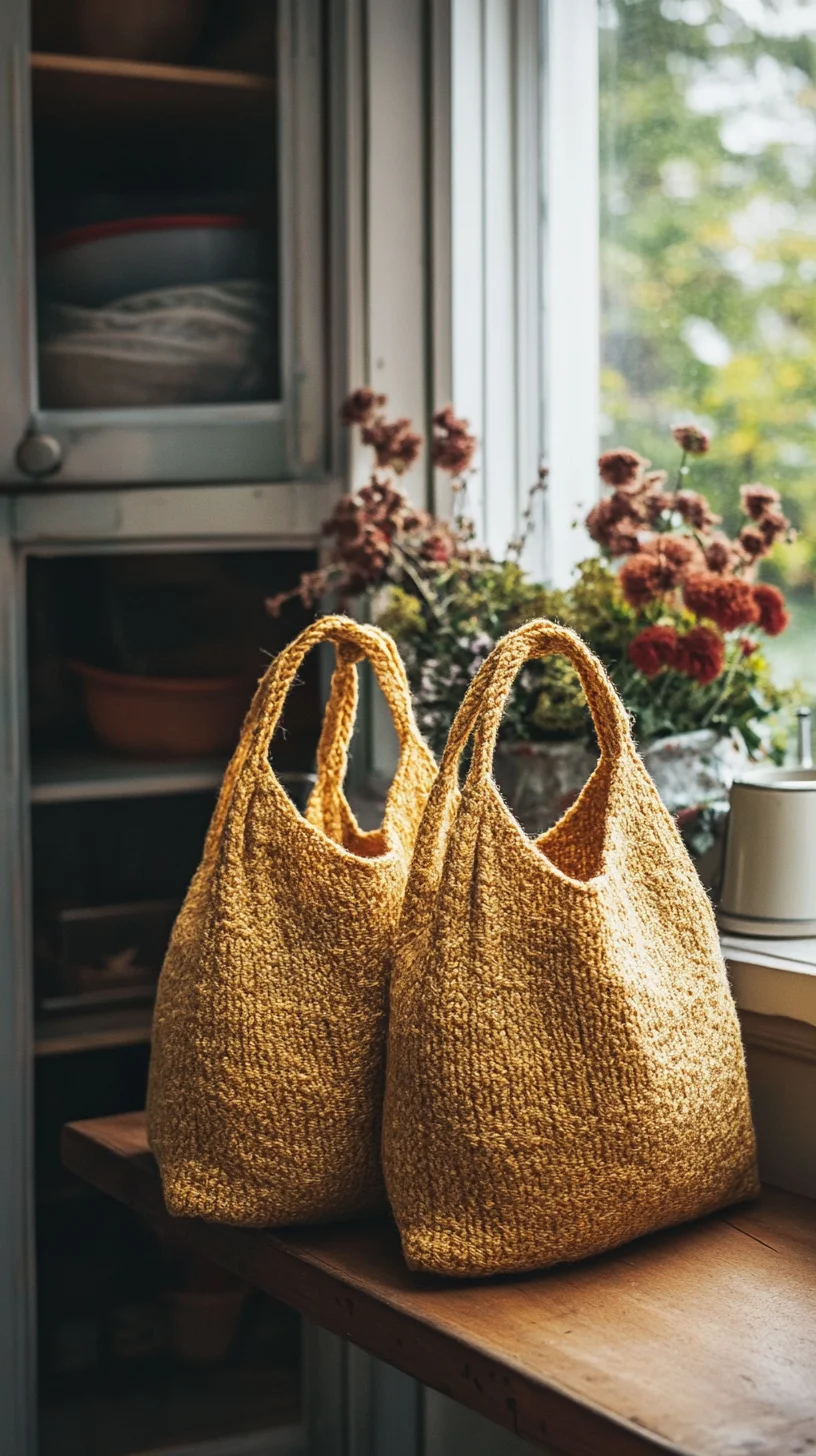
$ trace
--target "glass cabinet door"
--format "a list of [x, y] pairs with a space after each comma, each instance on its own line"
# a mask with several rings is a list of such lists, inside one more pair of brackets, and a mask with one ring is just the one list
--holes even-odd
[[[320, 39], [315, 5], [282, 0], [31, 0], [29, 62], [21, 79], [15, 143], [22, 179], [17, 200], [18, 296], [28, 303], [19, 326], [28, 332], [28, 412], [19, 429], [14, 459], [18, 479], [90, 484], [282, 478], [319, 468], [319, 441], [299, 438], [297, 412], [305, 396], [320, 394], [321, 350], [308, 359], [295, 300], [321, 293]], [[315, 165], [302, 167], [304, 119]], [[298, 390], [292, 387], [296, 357]]]

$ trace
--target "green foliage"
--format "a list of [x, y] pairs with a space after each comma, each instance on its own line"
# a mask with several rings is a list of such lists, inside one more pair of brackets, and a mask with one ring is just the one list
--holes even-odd
[[[632, 717], [639, 742], [709, 726], [726, 733], [736, 728], [752, 752], [763, 742], [773, 750], [773, 739], [763, 729], [789, 698], [773, 687], [765, 660], [759, 650], [745, 656], [738, 640], [728, 641], [725, 674], [703, 687], [680, 673], [667, 670], [651, 682], [635, 669], [628, 657], [629, 643], [651, 618], [634, 612], [624, 601], [615, 569], [595, 557], [580, 565], [574, 585], [567, 591], [549, 590], [529, 581], [515, 562], [453, 562], [436, 580], [437, 613], [430, 613], [427, 603], [400, 586], [389, 588], [376, 620], [396, 637], [409, 672], [419, 724], [437, 753], [443, 748], [451, 722], [469, 682], [498, 638], [525, 620], [543, 615], [575, 629], [604, 661]], [[559, 657], [528, 663], [519, 677], [502, 723], [501, 737], [517, 741], [574, 738], [592, 740], [592, 729], [584, 697], [573, 669]], [[694, 618], [678, 610], [661, 618], [686, 627]]]
[[[794, 550], [776, 554], [765, 573], [812, 592], [816, 575], [816, 233], [812, 198], [816, 152], [816, 46], [812, 31], [788, 37], [773, 34], [778, 8], [766, 3], [766, 35], [740, 21], [740, 5], [711, 0], [603, 0], [601, 40], [603, 363], [602, 392], [609, 444], [623, 442], [659, 460], [666, 428], [690, 410], [714, 431], [704, 487], [733, 530], [738, 485], [757, 478], [776, 486], [801, 537]], [[703, 363], [691, 346], [694, 319], [714, 326], [725, 343], [720, 362]]]

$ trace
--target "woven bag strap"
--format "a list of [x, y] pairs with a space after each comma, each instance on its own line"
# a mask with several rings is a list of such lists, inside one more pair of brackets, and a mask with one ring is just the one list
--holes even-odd
[[401, 750], [410, 739], [427, 751], [415, 723], [406, 672], [393, 640], [379, 628], [357, 623], [343, 615], [327, 615], [308, 627], [272, 661], [259, 683], [244, 720], [238, 745], [227, 767], [204, 844], [202, 863], [208, 863], [216, 853], [237, 785], [247, 762], [266, 762], [270, 742], [289, 691], [302, 660], [313, 647], [328, 639], [335, 644], [337, 658], [317, 752], [318, 781], [313, 792], [320, 795], [320, 809], [326, 832], [336, 834], [344, 828], [337, 820], [342, 811], [341, 789], [346, 770], [348, 749], [356, 712], [357, 694], [356, 662], [365, 657], [370, 660], [392, 714]]
[[601, 662], [572, 630], [544, 619], [537, 619], [523, 625], [500, 640], [476, 676], [454, 720], [440, 768], [440, 779], [454, 777], [459, 758], [470, 735], [474, 732], [474, 749], [469, 775], [477, 779], [489, 777], [497, 737], [506, 702], [516, 676], [526, 660], [558, 654], [566, 657], [576, 667], [591, 712], [602, 756], [615, 758], [627, 748], [633, 747], [628, 716]]
[[350, 817], [343, 790], [348, 760], [348, 753], [356, 716], [358, 699], [358, 681], [356, 664], [363, 656], [362, 650], [350, 644], [335, 645], [336, 658], [316, 756], [317, 779], [306, 810], [306, 817], [315, 822], [333, 839], [342, 841]]
[[202, 866], [208, 863], [215, 857], [236, 786], [253, 741], [253, 736], [259, 703], [259, 693], [257, 687], [243, 722], [238, 743], [224, 773], [213, 814], [208, 827], [202, 854]]
[[318, 749], [318, 774], [324, 776], [326, 798], [342, 785], [345, 774], [349, 741], [353, 727], [357, 696], [355, 663], [363, 657], [370, 661], [392, 715], [401, 750], [409, 743], [422, 744], [414, 718], [406, 672], [393, 640], [381, 630], [340, 615], [329, 615], [318, 619], [283, 650], [269, 667], [257, 690], [250, 750], [246, 761], [255, 770], [265, 770], [270, 742], [279, 721], [285, 699], [303, 659], [312, 648], [325, 641], [333, 641], [338, 655]]

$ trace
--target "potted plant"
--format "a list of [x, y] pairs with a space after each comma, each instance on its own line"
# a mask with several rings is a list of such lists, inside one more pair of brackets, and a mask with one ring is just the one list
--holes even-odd
[[[467, 685], [499, 637], [524, 620], [543, 615], [573, 627], [602, 659], [632, 716], [637, 742], [667, 805], [677, 816], [693, 852], [702, 855], [716, 840], [716, 806], [724, 803], [735, 768], [749, 756], [780, 753], [772, 720], [787, 698], [772, 682], [762, 641], [783, 631], [789, 619], [779, 588], [756, 579], [758, 563], [791, 531], [775, 490], [758, 483], [741, 488], [743, 525], [734, 539], [725, 534], [705, 497], [688, 487], [689, 464], [710, 448], [707, 433], [690, 424], [672, 431], [681, 456], [675, 481], [627, 448], [607, 451], [598, 463], [605, 491], [584, 522], [596, 552], [581, 562], [567, 591], [533, 582], [520, 564], [539, 496], [548, 486], [543, 468], [528, 497], [519, 534], [499, 561], [477, 544], [466, 511], [467, 486], [478, 442], [449, 406], [434, 415], [432, 463], [450, 476], [456, 506], [453, 521], [440, 520], [411, 506], [396, 481], [416, 461], [422, 442], [407, 419], [387, 420], [384, 397], [360, 388], [344, 404], [342, 417], [375, 453], [369, 483], [340, 501], [322, 529], [331, 544], [327, 564], [303, 577], [298, 587], [269, 601], [274, 614], [294, 595], [311, 606], [329, 589], [345, 598], [368, 597], [375, 620], [393, 634], [406, 661], [420, 727], [439, 752]], [[552, 658], [526, 664], [502, 722], [496, 766], [497, 781], [523, 824], [534, 833], [550, 827], [576, 795], [596, 761], [594, 737], [579, 681], [564, 659]]]

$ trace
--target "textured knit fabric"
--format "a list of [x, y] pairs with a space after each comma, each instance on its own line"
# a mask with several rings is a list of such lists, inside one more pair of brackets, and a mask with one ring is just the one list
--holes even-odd
[[[196, 874], [174, 929], [158, 988], [148, 1100], [148, 1128], [170, 1213], [238, 1224], [267, 1225], [342, 1218], [382, 1207], [385, 1200], [379, 1152], [383, 1083], [387, 969], [415, 834], [436, 767], [414, 723], [405, 671], [387, 634], [340, 617], [323, 617], [275, 659], [259, 686], [221, 792]], [[306, 652], [324, 639], [335, 643], [337, 659], [318, 752], [318, 776], [304, 817], [298, 813], [268, 763], [268, 748], [289, 687]], [[356, 660], [369, 658], [394, 717], [401, 753], [379, 832], [361, 833], [342, 791], [357, 692]]]
[[[659, 1227], [695, 1217], [756, 1192], [755, 1150], [740, 1033], [708, 900], [676, 830], [632, 744], [627, 716], [601, 665], [572, 632], [539, 620], [504, 637], [484, 664], [460, 708], [420, 827], [397, 939], [391, 991], [384, 1135], [385, 1180], [410, 1267], [463, 1277], [529, 1269], [598, 1253]], [[497, 733], [511, 681], [526, 659], [558, 652], [572, 661], [581, 677], [601, 748], [600, 763], [575, 804], [556, 826], [532, 843], [511, 815], [489, 775]], [[473, 729], [473, 758], [460, 795], [457, 761]]]

